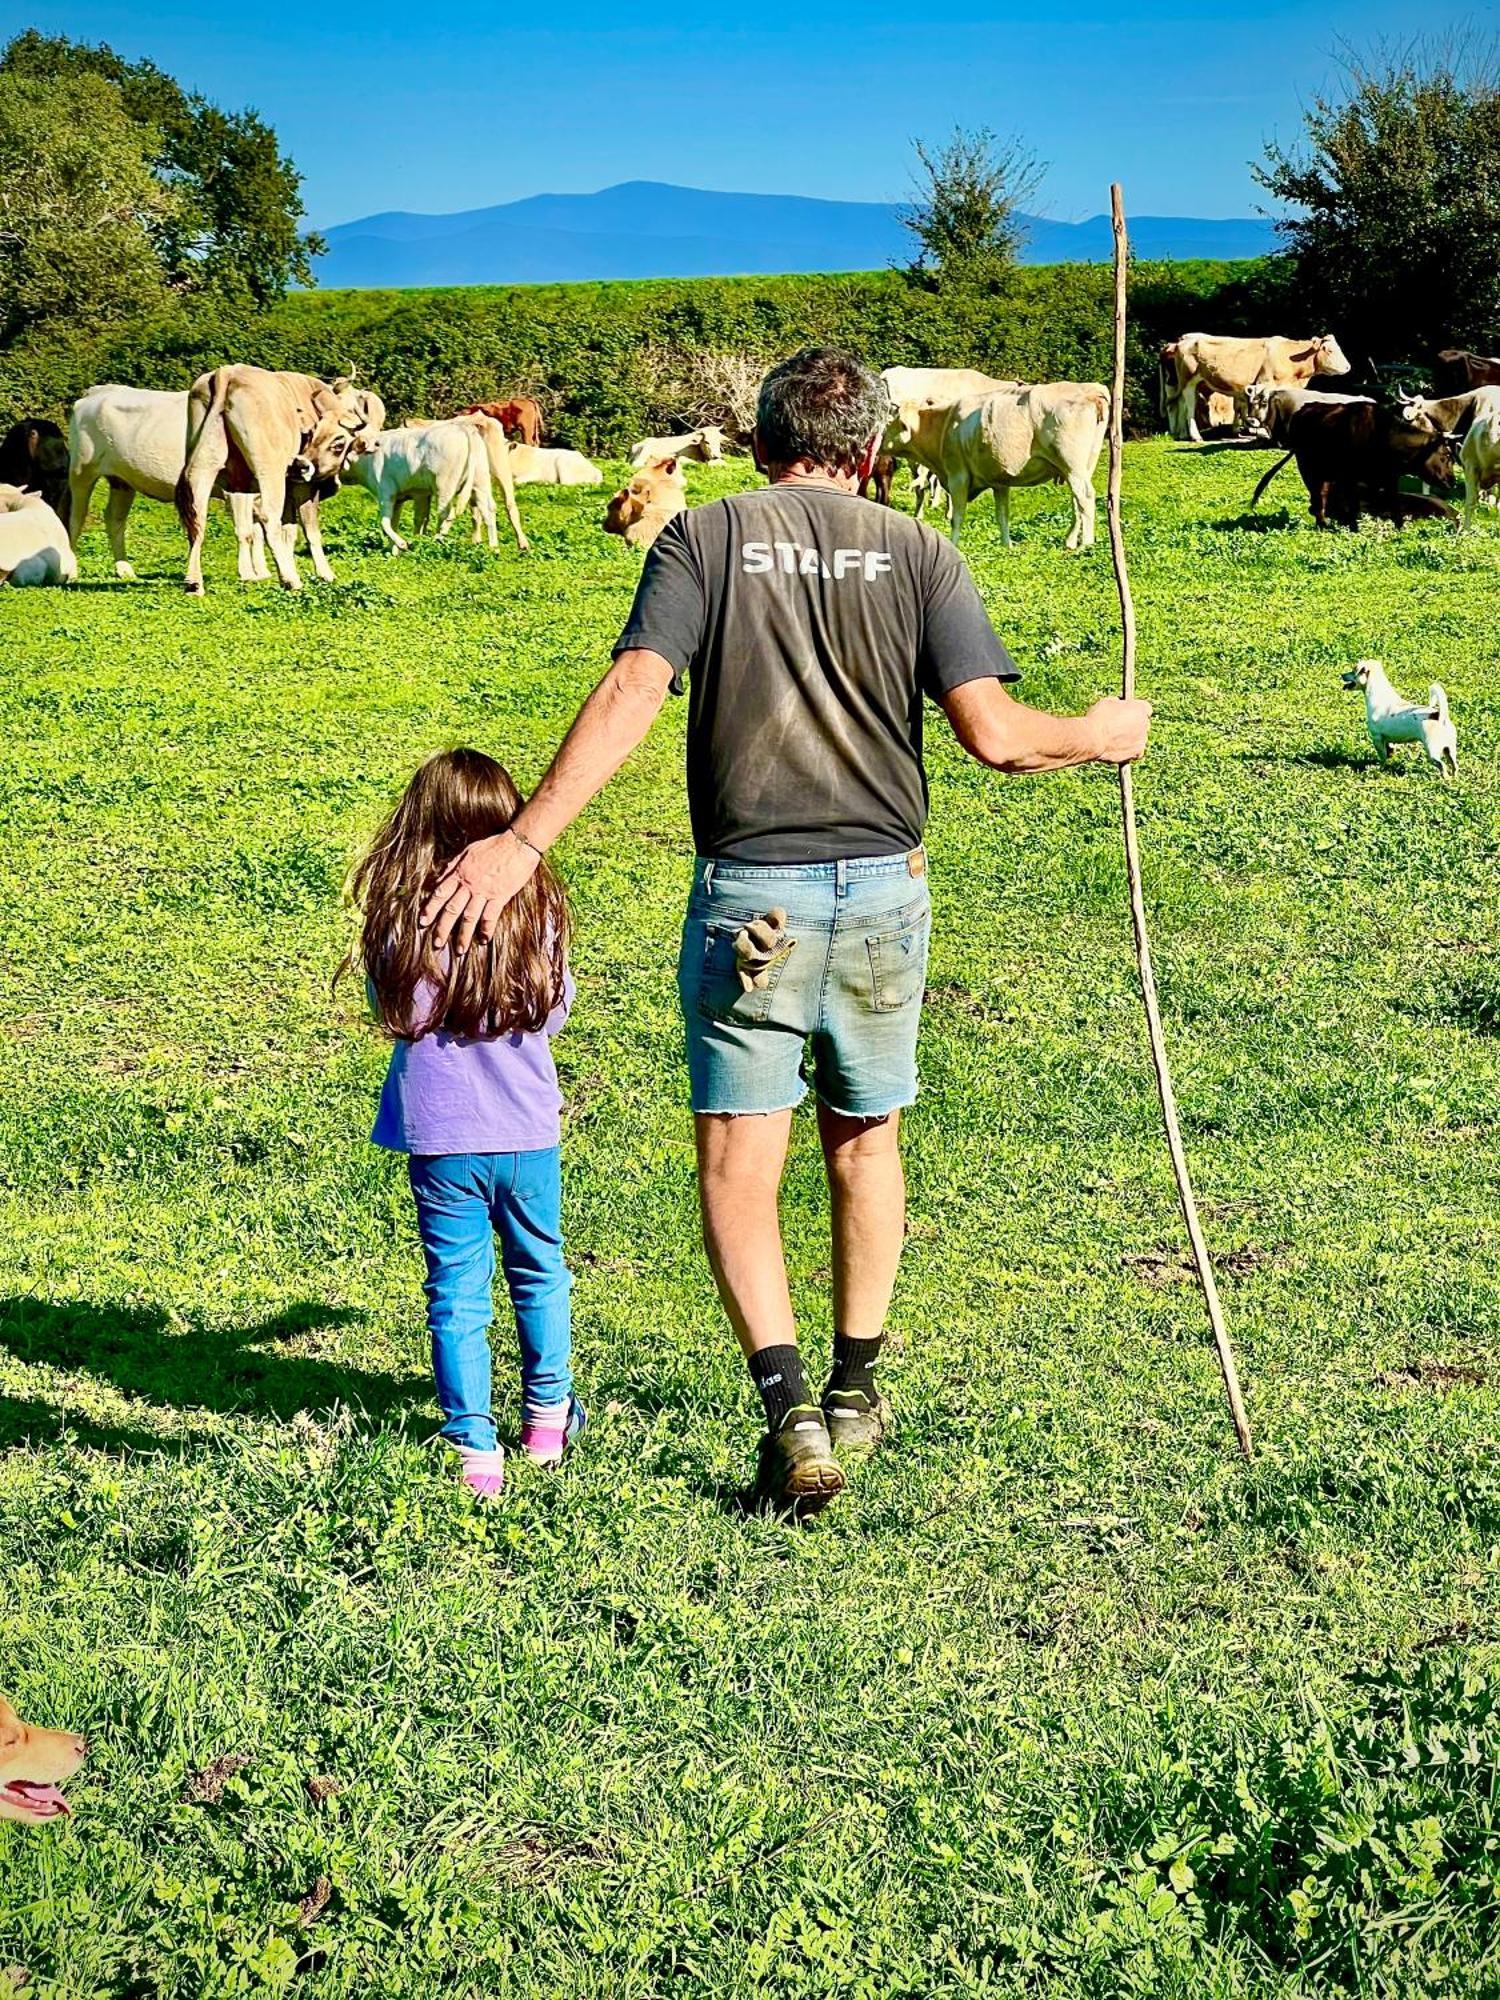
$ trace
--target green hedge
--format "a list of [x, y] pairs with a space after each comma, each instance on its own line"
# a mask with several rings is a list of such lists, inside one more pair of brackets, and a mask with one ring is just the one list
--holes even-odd
[[[1112, 275], [1104, 265], [1022, 266], [999, 296], [953, 298], [922, 290], [897, 273], [388, 291], [301, 292], [250, 318], [204, 308], [122, 333], [101, 348], [43, 356], [0, 356], [0, 418], [62, 411], [89, 383], [110, 378], [149, 387], [182, 387], [207, 368], [232, 359], [332, 375], [352, 361], [394, 416], [435, 415], [525, 385], [542, 395], [553, 438], [588, 451], [613, 453], [673, 420], [661, 389], [663, 352], [744, 351], [768, 359], [811, 340], [842, 341], [877, 364], [973, 365], [1029, 380], [1109, 379]], [[1136, 430], [1156, 427], [1156, 352], [1162, 341], [1196, 326], [1238, 332], [1280, 325], [1292, 308], [1282, 259], [1246, 263], [1141, 264], [1132, 273], [1127, 422]]]

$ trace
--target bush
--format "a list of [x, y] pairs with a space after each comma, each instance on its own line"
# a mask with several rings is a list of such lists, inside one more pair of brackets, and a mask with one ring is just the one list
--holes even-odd
[[[393, 419], [436, 415], [517, 390], [539, 397], [556, 440], [592, 453], [620, 454], [639, 436], [667, 431], [684, 417], [743, 422], [746, 371], [813, 340], [844, 343], [879, 365], [971, 365], [1029, 380], [1109, 380], [1112, 337], [1111, 277], [1105, 265], [1021, 267], [995, 296], [968, 291], [950, 297], [913, 285], [897, 273], [397, 291], [299, 292], [261, 313], [190, 299], [101, 345], [29, 357], [23, 369], [0, 355], [0, 419], [65, 412], [66, 405], [94, 381], [119, 378], [146, 387], [183, 387], [205, 369], [233, 359], [332, 376], [352, 364], [385, 401]], [[1247, 264], [1142, 264], [1132, 272], [1126, 423], [1137, 432], [1156, 425], [1156, 352], [1163, 341], [1197, 325], [1228, 332], [1270, 329], [1296, 317], [1278, 260]]]

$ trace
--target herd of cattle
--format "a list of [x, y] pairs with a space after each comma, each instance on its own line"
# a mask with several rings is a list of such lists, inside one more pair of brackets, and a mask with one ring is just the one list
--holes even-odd
[[[599, 486], [604, 474], [580, 453], [542, 445], [542, 411], [530, 397], [468, 406], [451, 417], [388, 428], [382, 399], [354, 382], [233, 364], [204, 374], [185, 393], [99, 386], [73, 404], [67, 432], [41, 418], [16, 424], [0, 443], [0, 584], [47, 583], [77, 575], [76, 549], [98, 481], [108, 483], [105, 523], [117, 576], [131, 579], [125, 524], [137, 495], [174, 505], [188, 538], [185, 588], [202, 593], [202, 544], [211, 500], [223, 498], [234, 522], [241, 579], [266, 580], [269, 560], [287, 588], [300, 587], [294, 549], [300, 528], [316, 576], [332, 580], [320, 532], [319, 504], [343, 482], [362, 486], [375, 500], [381, 532], [394, 550], [407, 549], [400, 512], [410, 502], [418, 529], [443, 535], [464, 512], [472, 517], [474, 539], [497, 547], [496, 487], [519, 550], [528, 548], [514, 489], [529, 483]], [[1500, 360], [1451, 348], [1436, 357], [1432, 394], [1350, 393], [1351, 366], [1333, 336], [1248, 338], [1187, 334], [1161, 350], [1162, 411], [1171, 435], [1200, 444], [1205, 423], [1284, 450], [1253, 497], [1292, 459], [1304, 480], [1316, 525], [1355, 524], [1360, 514], [1457, 517], [1444, 501], [1462, 478], [1466, 527], [1481, 496], [1500, 485]], [[967, 369], [890, 367], [882, 374], [891, 412], [869, 491], [888, 505], [897, 462], [911, 468], [917, 510], [943, 505], [956, 540], [971, 502], [992, 490], [1003, 540], [1010, 542], [1009, 497], [1013, 488], [1051, 482], [1066, 486], [1073, 507], [1066, 547], [1089, 548], [1095, 536], [1095, 474], [1109, 425], [1109, 395], [1101, 383], [1021, 383]], [[631, 453], [631, 477], [606, 506], [604, 529], [645, 547], [687, 503], [684, 466], [723, 458], [725, 431], [703, 424], [676, 435], [640, 440]]]

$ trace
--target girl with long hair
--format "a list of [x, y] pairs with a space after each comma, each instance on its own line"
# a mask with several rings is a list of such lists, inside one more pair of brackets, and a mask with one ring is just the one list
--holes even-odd
[[351, 873], [348, 892], [361, 918], [359, 935], [339, 971], [362, 970], [376, 1019], [394, 1043], [371, 1140], [406, 1155], [427, 1271], [427, 1312], [443, 1437], [458, 1450], [465, 1482], [482, 1497], [501, 1490], [504, 1463], [492, 1410], [490, 1331], [496, 1236], [517, 1326], [521, 1359], [522, 1450], [537, 1463], [557, 1464], [586, 1418], [571, 1385], [570, 1288], [561, 1230], [560, 1096], [550, 1042], [566, 1020], [574, 991], [567, 967], [568, 911], [562, 884], [544, 861], [505, 911], [495, 936], [459, 954], [434, 945], [419, 919], [424, 900], [448, 865], [470, 842], [509, 826], [523, 801], [509, 773], [495, 760], [470, 748], [429, 756]]

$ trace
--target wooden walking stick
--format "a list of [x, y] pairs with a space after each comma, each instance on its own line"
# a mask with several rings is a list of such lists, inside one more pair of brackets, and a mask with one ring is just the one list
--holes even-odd
[[[1137, 965], [1166, 1136], [1182, 1210], [1207, 1311], [1239, 1446], [1247, 1461], [1252, 1455], [1252, 1438], [1209, 1254], [1203, 1234], [1182, 1141], [1157, 999], [1143, 897], [1133, 793], [1132, 766], [1123, 763], [1119, 769], [1125, 852]], [[1123, 636], [1122, 694], [1127, 701], [1134, 696], [1136, 627], [1121, 524], [1127, 280], [1127, 239], [1121, 185], [1110, 186], [1114, 246], [1114, 338], [1107, 494], [1107, 519], [1111, 555], [1120, 604]]]

